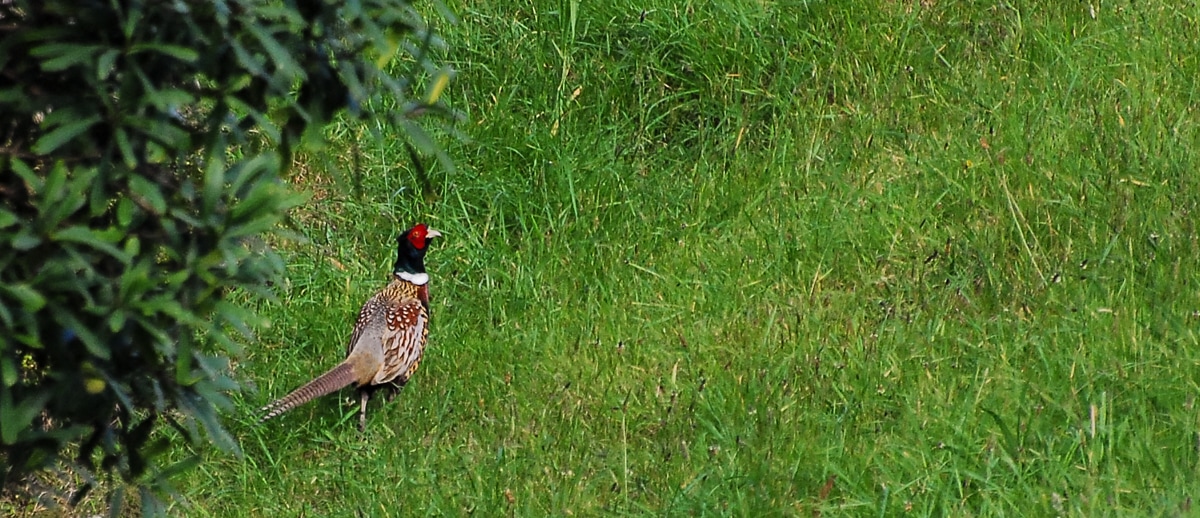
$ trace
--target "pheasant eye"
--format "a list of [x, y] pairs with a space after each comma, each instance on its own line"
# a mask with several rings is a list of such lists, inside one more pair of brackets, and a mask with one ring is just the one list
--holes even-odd
[[418, 250], [425, 248], [427, 233], [427, 227], [423, 224], [418, 224], [410, 231], [408, 237], [411, 244]]

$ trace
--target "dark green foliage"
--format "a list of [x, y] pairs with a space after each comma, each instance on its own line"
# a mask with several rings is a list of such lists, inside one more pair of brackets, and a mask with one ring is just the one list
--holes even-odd
[[[217, 1], [212, 2], [31, 0], [0, 3], [0, 234], [0, 462], [6, 484], [65, 458], [90, 471], [119, 474], [126, 482], [158, 481], [173, 468], [151, 467], [164, 442], [154, 428], [167, 422], [194, 443], [201, 429], [220, 447], [237, 449], [215, 413], [226, 402], [222, 393], [238, 388], [227, 372], [227, 358], [239, 352], [229, 333], [248, 333], [253, 316], [223, 299], [233, 288], [265, 293], [282, 262], [256, 237], [276, 226], [297, 198], [278, 179], [298, 144], [342, 110], [367, 118], [385, 117], [413, 132], [412, 117], [442, 108], [411, 95], [413, 81], [434, 71], [426, 56], [433, 40], [420, 16], [404, 1], [323, 2]], [[411, 72], [394, 76], [381, 69], [396, 61]], [[418, 133], [413, 142], [426, 145], [430, 138]]]

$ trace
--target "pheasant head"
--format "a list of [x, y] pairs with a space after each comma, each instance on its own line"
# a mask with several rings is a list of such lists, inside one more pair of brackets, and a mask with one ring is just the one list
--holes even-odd
[[433, 239], [442, 236], [440, 232], [427, 226], [423, 223], [419, 223], [402, 234], [397, 239], [397, 257], [393, 271], [396, 276], [417, 285], [423, 285], [428, 283], [429, 278], [424, 265], [424, 257], [430, 244]]

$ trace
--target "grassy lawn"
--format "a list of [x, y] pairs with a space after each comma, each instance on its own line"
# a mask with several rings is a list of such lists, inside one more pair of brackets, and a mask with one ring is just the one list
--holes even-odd
[[[177, 483], [188, 504], [172, 513], [195, 516], [601, 515], [1046, 516], [1190, 515], [1200, 487], [1200, 300], [1199, 7], [1181, 2], [951, 2], [923, 0], [756, 2], [483, 2], [452, 2], [462, 22], [445, 30], [457, 76], [445, 93], [470, 119], [459, 127], [472, 141], [446, 143], [458, 170], [417, 175], [398, 139], [378, 142], [357, 125], [332, 128], [329, 148], [298, 165], [295, 183], [314, 197], [294, 215], [304, 239], [283, 243], [288, 272], [277, 301], [253, 303], [269, 320], [236, 368], [257, 387], [238, 396], [229, 421], [245, 452], [241, 459], [214, 453]], [[373, 404], [363, 436], [344, 397], [327, 397], [259, 427], [255, 409], [340, 361], [357, 309], [390, 273], [395, 235], [420, 220], [446, 233], [427, 258], [434, 302], [430, 349], [408, 388], [391, 405]]]

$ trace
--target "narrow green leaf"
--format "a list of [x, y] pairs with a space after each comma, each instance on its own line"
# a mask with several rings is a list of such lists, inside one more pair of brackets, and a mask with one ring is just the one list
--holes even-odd
[[[128, 117], [122, 121], [130, 127], [139, 131], [150, 141], [146, 147], [152, 147], [155, 143], [163, 147], [164, 160], [169, 157], [167, 150], [179, 150], [188, 149], [190, 136], [186, 130], [175, 123], [165, 120], [132, 117]], [[169, 104], [158, 106], [163, 109], [169, 108]]]
[[122, 27], [126, 40], [133, 40], [133, 36], [140, 22], [144, 15], [143, 11], [143, 7], [135, 3], [129, 7]]
[[106, 80], [111, 74], [114, 68], [116, 59], [120, 54], [120, 49], [110, 49], [103, 52], [97, 59], [97, 64], [96, 68], [97, 72], [97, 78], [100, 82]]
[[64, 124], [60, 126], [39, 138], [32, 149], [34, 153], [41, 155], [48, 155], [63, 145], [86, 131], [102, 119], [95, 115], [84, 119]]
[[118, 308], [108, 317], [108, 326], [110, 331], [115, 333], [120, 331], [126, 325], [126, 313]]
[[277, 72], [292, 78], [304, 77], [303, 70], [288, 51], [263, 27], [257, 24], [247, 24], [246, 29], [262, 44], [263, 48], [275, 64]]
[[0, 229], [9, 227], [17, 223], [19, 220], [16, 215], [9, 211], [2, 208], [0, 208]]
[[130, 183], [131, 196], [145, 208], [156, 215], [161, 215], [165, 213], [167, 209], [166, 202], [159, 186], [142, 176], [131, 176]]
[[199, 53], [195, 50], [191, 48], [181, 46], [155, 43], [144, 43], [135, 45], [130, 48], [130, 53], [155, 52], [159, 53], [190, 63], [194, 62], [198, 59]]
[[228, 228], [224, 238], [228, 240], [233, 240], [244, 237], [258, 235], [268, 231], [275, 227], [277, 223], [277, 218], [262, 217], [252, 219], [244, 223], [232, 225]]
[[83, 45], [63, 43], [55, 43], [36, 47], [30, 51], [34, 56], [50, 58], [40, 63], [42, 71], [53, 72], [61, 71], [79, 64], [89, 64], [95, 62], [95, 55], [101, 47], [92, 45]]
[[42, 240], [41, 237], [33, 233], [29, 227], [24, 227], [19, 229], [16, 235], [12, 237], [10, 244], [14, 250], [21, 251], [27, 251], [41, 244]]
[[421, 126], [421, 125], [410, 119], [404, 118], [401, 122], [408, 136], [416, 148], [422, 152], [428, 154], [432, 154], [437, 158], [439, 163], [446, 171], [453, 172], [455, 169], [452, 159]]
[[223, 193], [226, 181], [226, 163], [224, 155], [224, 149], [218, 149], [214, 153], [210, 153], [205, 169], [204, 183], [202, 194], [202, 206], [205, 214], [210, 214], [214, 212], [218, 201]]
[[135, 234], [127, 238], [125, 242], [125, 253], [132, 258], [140, 256], [140, 249], [141, 241]]
[[[226, 431], [211, 405], [202, 402], [185, 408], [193, 419], [201, 424], [214, 444], [223, 451], [241, 454], [235, 439]], [[215, 393], [203, 394], [212, 397]]]
[[32, 313], [40, 310], [46, 305], [46, 299], [36, 290], [32, 286], [22, 283], [13, 283], [9, 284], [0, 284], [0, 291], [21, 304], [24, 310]]
[[252, 184], [248, 193], [243, 197], [232, 208], [230, 216], [233, 221], [242, 222], [261, 218], [268, 212], [274, 209], [274, 203], [278, 198], [279, 189], [269, 183], [263, 182], [262, 183]]
[[417, 149], [426, 154], [435, 154], [439, 149], [439, 147], [433, 138], [417, 123], [408, 119], [404, 119], [403, 123], [405, 131]]
[[149, 260], [143, 259], [135, 265], [126, 270], [120, 279], [118, 295], [122, 300], [129, 300], [140, 299], [146, 291], [152, 288], [154, 284], [150, 279], [148, 261]]
[[238, 40], [234, 39], [229, 42], [234, 54], [238, 59], [238, 64], [240, 65], [253, 76], [258, 77], [262, 77], [266, 75], [265, 71], [262, 67], [262, 60], [259, 54], [252, 52], [245, 48]]
[[128, 263], [131, 258], [122, 250], [113, 245], [113, 241], [106, 236], [92, 229], [81, 226], [73, 226], [53, 233], [51, 237], [54, 241], [65, 242], [72, 242], [82, 244], [106, 253], [115, 258], [119, 259], [124, 263]]
[[0, 441], [8, 445], [14, 444], [21, 431], [29, 429], [33, 420], [43, 409], [50, 396], [49, 392], [41, 392], [31, 397], [27, 397], [18, 403], [13, 400], [11, 390], [6, 386], [0, 386]]
[[133, 201], [127, 198], [122, 198], [117, 202], [116, 213], [118, 224], [123, 227], [127, 227], [131, 224], [136, 211], [136, 206]]
[[154, 141], [150, 141], [145, 144], [146, 153], [145, 154], [147, 162], [153, 164], [165, 164], [169, 159], [169, 155], [165, 147]]
[[12, 87], [10, 88], [0, 88], [0, 103], [16, 103], [27, 99], [27, 93], [18, 87]]
[[258, 320], [254, 312], [238, 304], [234, 304], [226, 301], [219, 301], [216, 306], [215, 313], [222, 320], [231, 326], [245, 337], [249, 339], [253, 337], [253, 331], [250, 323]]
[[190, 470], [199, 465], [201, 458], [197, 455], [192, 455], [186, 457], [182, 460], [171, 465], [161, 471], [157, 476], [164, 480], [169, 480], [177, 475]]
[[195, 98], [192, 94], [184, 90], [173, 88], [163, 88], [147, 93], [144, 98], [150, 101], [154, 106], [160, 110], [165, 111], [173, 109], [193, 103]]
[[53, 183], [48, 179], [43, 197], [48, 203], [43, 203], [39, 224], [43, 228], [56, 228], [73, 215], [87, 203], [87, 194], [99, 169], [93, 167], [79, 166], [70, 171], [64, 162], [57, 162], [52, 171]]
[[124, 506], [125, 492], [125, 488], [119, 484], [113, 484], [116, 486], [109, 498], [109, 509], [108, 514], [109, 518], [119, 518], [121, 515], [121, 511]]
[[5, 387], [11, 387], [16, 384], [18, 377], [18, 371], [15, 357], [9, 354], [0, 356], [0, 382]]
[[27, 185], [33, 191], [39, 191], [43, 188], [44, 180], [38, 174], [34, 172], [32, 168], [19, 159], [13, 158], [10, 163], [13, 172], [19, 176]]
[[64, 308], [59, 308], [54, 304], [49, 305], [52, 312], [60, 322], [64, 328], [73, 331], [78, 338], [85, 346], [89, 353], [103, 360], [107, 360], [112, 357], [107, 345], [102, 343], [98, 337], [90, 329], [85, 326], [69, 311]]
[[68, 170], [66, 166], [62, 161], [57, 161], [46, 176], [40, 194], [44, 205], [58, 201], [62, 196], [64, 186], [66, 182]]
[[180, 303], [169, 296], [158, 296], [146, 301], [142, 306], [144, 314], [149, 315], [152, 313], [161, 313], [174, 318], [185, 324], [194, 325], [199, 325], [204, 322], [193, 313], [184, 308]]
[[124, 163], [127, 168], [132, 169], [136, 168], [138, 164], [138, 158], [130, 142], [128, 134], [123, 127], [116, 130], [116, 142]]

